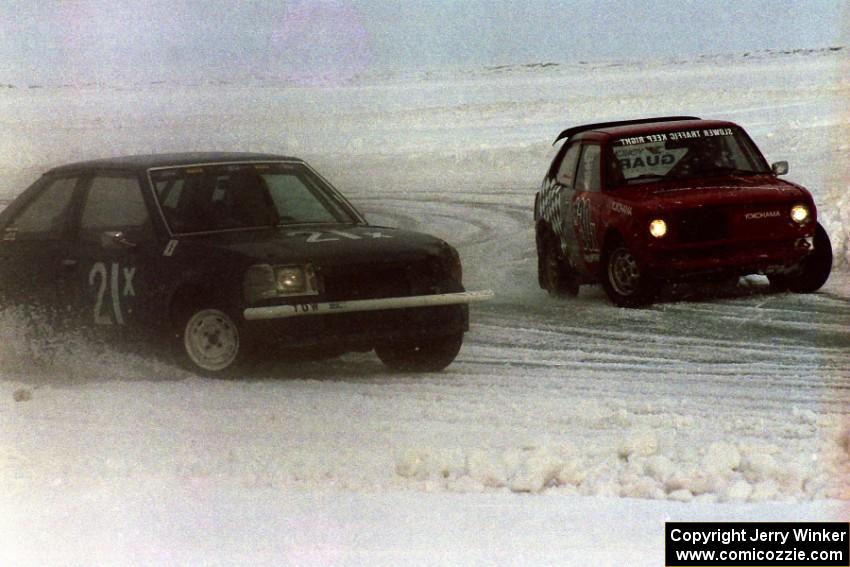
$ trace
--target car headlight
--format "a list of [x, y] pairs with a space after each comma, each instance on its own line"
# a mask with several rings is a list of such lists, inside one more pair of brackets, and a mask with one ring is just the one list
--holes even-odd
[[246, 272], [244, 279], [244, 292], [247, 303], [252, 304], [263, 299], [294, 296], [317, 295], [318, 289], [315, 272], [312, 264], [298, 265], [274, 266], [267, 264], [258, 264], [250, 267]]
[[277, 267], [273, 268], [276, 287], [279, 292], [284, 294], [303, 293], [307, 288], [307, 276], [303, 267], [297, 267], [285, 266], [283, 267]]
[[667, 233], [667, 225], [665, 221], [661, 219], [653, 219], [649, 224], [649, 231], [652, 236], [656, 238], [660, 238], [664, 237]]
[[791, 219], [798, 224], [803, 225], [809, 220], [810, 214], [809, 210], [807, 206], [802, 204], [799, 204], [792, 207], [790, 213]]

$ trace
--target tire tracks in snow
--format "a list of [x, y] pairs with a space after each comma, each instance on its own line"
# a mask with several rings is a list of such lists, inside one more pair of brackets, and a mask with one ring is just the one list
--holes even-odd
[[783, 407], [815, 407], [838, 413], [850, 413], [850, 299], [831, 291], [811, 295], [773, 294], [765, 284], [746, 280], [735, 289], [711, 288], [688, 295], [663, 296], [658, 304], [644, 310], [623, 310], [612, 307], [597, 286], [585, 286], [577, 299], [551, 300], [537, 285], [532, 213], [533, 189], [492, 192], [482, 189], [481, 193], [424, 192], [393, 192], [364, 199], [369, 209], [394, 220], [400, 227], [431, 232], [443, 237], [456, 246], [465, 260], [465, 269], [478, 286], [497, 288], [496, 301], [472, 308], [473, 329], [458, 363], [485, 377], [500, 375], [507, 366], [525, 386], [569, 387], [576, 393], [595, 398], [618, 396], [650, 400], [661, 395], [689, 404], [698, 399], [712, 407], [723, 405], [772, 412]]

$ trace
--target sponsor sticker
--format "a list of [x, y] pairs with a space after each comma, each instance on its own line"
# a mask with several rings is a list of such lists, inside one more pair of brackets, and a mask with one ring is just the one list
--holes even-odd
[[304, 304], [295, 304], [291, 305], [296, 313], [302, 313], [315, 312], [319, 310], [318, 304], [314, 303], [306, 303]]
[[677, 131], [655, 134], [628, 137], [619, 139], [614, 142], [614, 146], [631, 146], [650, 143], [662, 143], [668, 141], [674, 141], [688, 139], [706, 138], [720, 136], [730, 136], [734, 135], [733, 128], [712, 128]]
[[310, 244], [338, 241], [342, 239], [352, 240], [375, 239], [387, 239], [393, 237], [378, 230], [364, 232], [363, 236], [350, 232], [339, 230], [330, 230], [328, 231], [291, 231], [286, 233], [286, 236], [291, 237], [302, 235], [307, 237], [305, 242]]
[[778, 210], [774, 210], [770, 211], [761, 211], [749, 213], [745, 213], [745, 220], [756, 220], [781, 217], [781, 212]]
[[643, 175], [657, 175], [662, 176], [672, 169], [679, 160], [688, 152], [687, 148], [667, 148], [662, 140], [650, 142], [646, 141], [640, 145], [630, 146], [619, 146], [612, 148], [625, 178], [629, 179]]
[[616, 201], [612, 201], [610, 207], [612, 211], [617, 212], [623, 214], [627, 216], [632, 216], [632, 207], [628, 205]]

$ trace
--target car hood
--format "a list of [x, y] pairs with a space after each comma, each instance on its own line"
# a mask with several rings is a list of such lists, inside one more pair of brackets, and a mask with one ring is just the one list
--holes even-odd
[[652, 209], [686, 208], [732, 204], [744, 204], [751, 205], [793, 201], [798, 200], [810, 202], [808, 192], [800, 186], [771, 176], [759, 175], [755, 176], [733, 176], [707, 180], [686, 180], [648, 186], [638, 186], [619, 189], [612, 196], [633, 202], [637, 205]]
[[220, 248], [255, 262], [270, 263], [300, 263], [311, 262], [316, 265], [335, 266], [376, 263], [415, 262], [448, 254], [451, 247], [440, 239], [421, 233], [391, 228], [366, 225], [331, 225], [324, 224], [288, 226], [265, 230], [250, 230], [214, 233], [180, 237], [186, 245]]

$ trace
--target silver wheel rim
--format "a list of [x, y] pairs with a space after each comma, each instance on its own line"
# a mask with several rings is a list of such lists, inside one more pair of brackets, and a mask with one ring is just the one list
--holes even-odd
[[622, 248], [618, 248], [612, 254], [608, 263], [608, 274], [611, 285], [615, 292], [623, 296], [629, 296], [634, 294], [638, 288], [640, 277], [640, 270], [636, 260], [632, 254], [626, 249]]
[[206, 370], [215, 371], [225, 369], [235, 361], [239, 351], [239, 335], [238, 330], [230, 317], [220, 310], [212, 309], [206, 309], [196, 312], [187, 322], [184, 333], [184, 343], [186, 352], [192, 362], [199, 367]]

